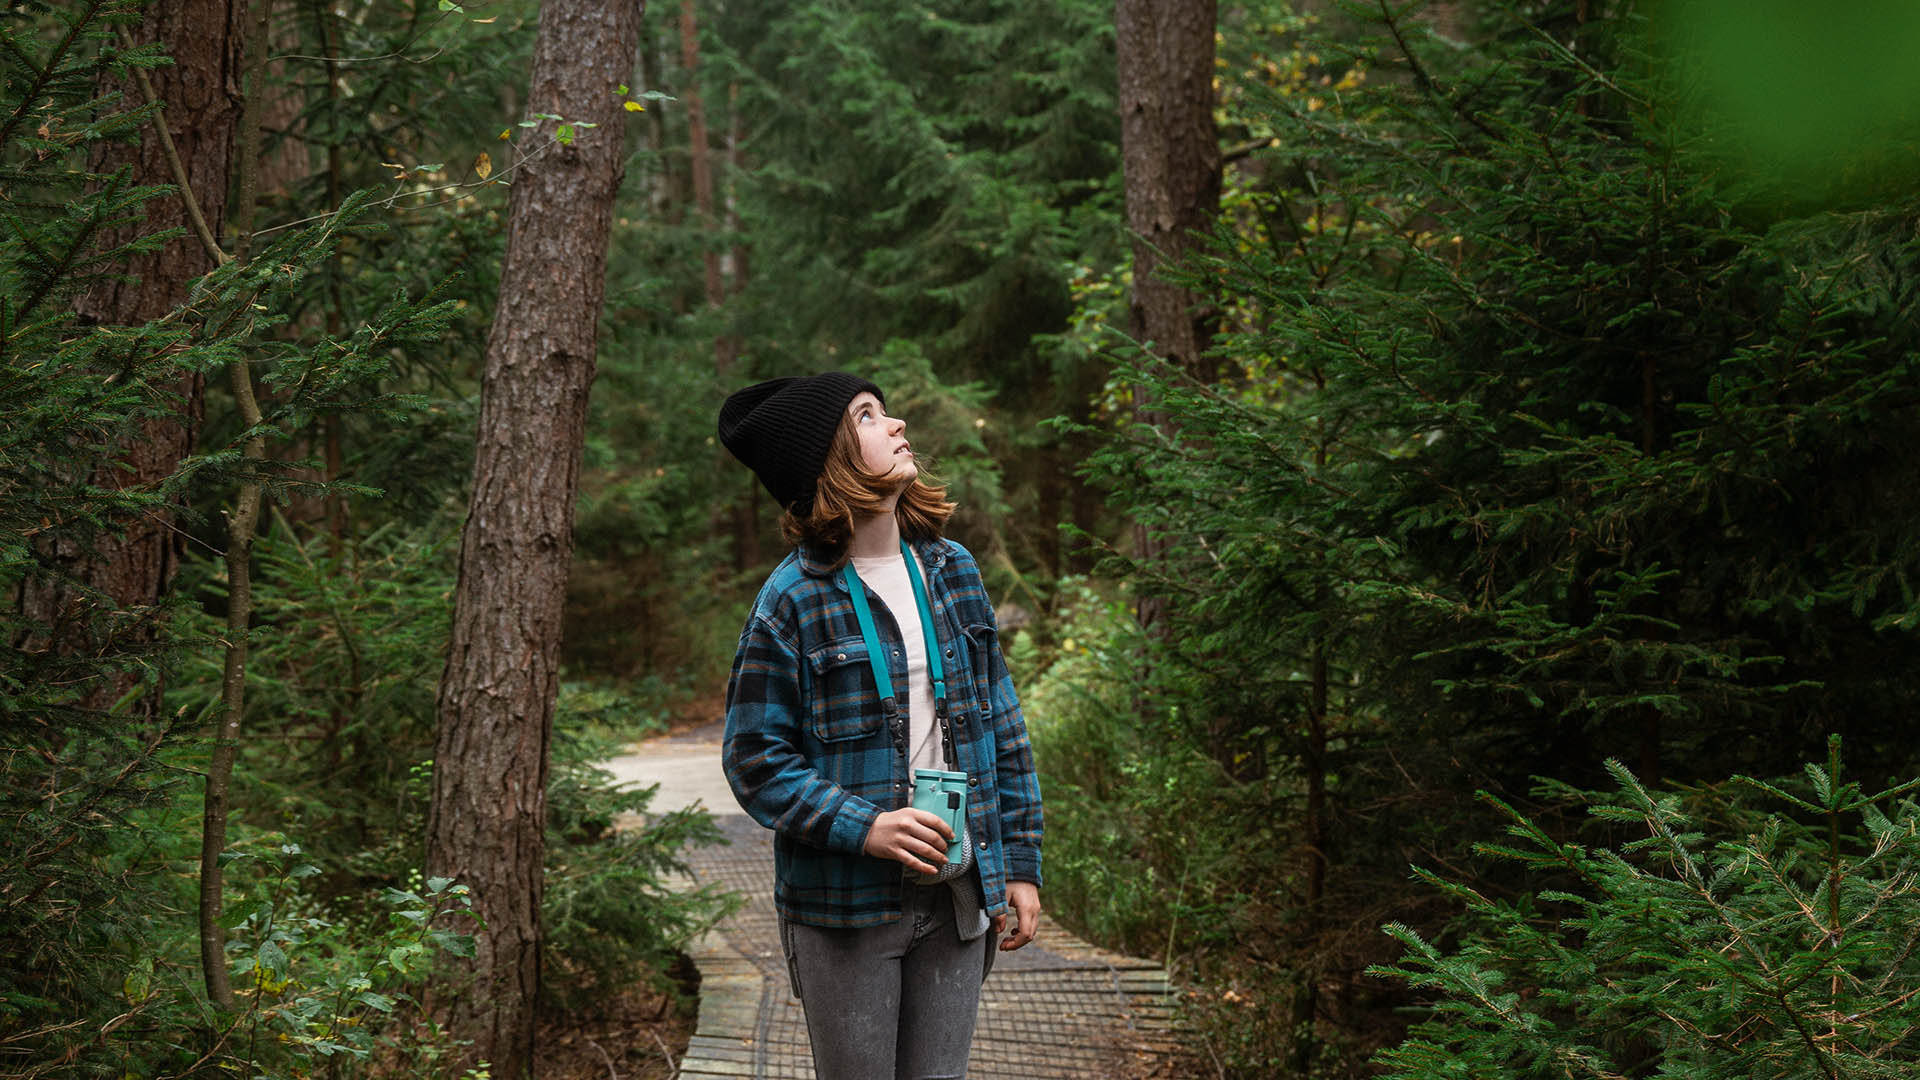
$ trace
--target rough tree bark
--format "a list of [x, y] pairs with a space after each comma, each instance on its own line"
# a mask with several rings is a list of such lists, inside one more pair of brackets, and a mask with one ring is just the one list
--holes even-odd
[[[147, 72], [149, 86], [166, 107], [156, 122], [167, 124], [191, 192], [216, 236], [224, 218], [230, 166], [231, 138], [241, 105], [238, 82], [245, 0], [151, 0], [130, 37], [140, 44], [159, 42], [176, 62]], [[106, 240], [111, 244], [177, 227], [187, 231], [157, 251], [128, 259], [121, 278], [102, 281], [76, 300], [77, 312], [103, 325], [136, 325], [159, 318], [187, 300], [187, 284], [216, 265], [191, 225], [183, 196], [148, 200], [143, 219]], [[182, 556], [181, 537], [170, 514], [158, 513], [130, 525], [123, 536], [103, 536], [88, 550], [64, 546], [46, 553], [88, 588], [103, 594], [118, 612], [150, 612], [167, 597]], [[195, 376], [169, 388], [182, 401], [179, 417], [141, 420], [122, 442], [119, 460], [96, 469], [93, 482], [111, 488], [150, 486], [173, 472], [192, 448], [202, 409], [202, 380]], [[83, 639], [87, 601], [82, 591], [34, 590], [22, 598], [27, 610], [53, 628], [49, 648], [83, 650], [92, 647]], [[143, 137], [138, 144], [98, 142], [88, 166], [99, 173], [130, 167], [136, 184], [175, 184], [161, 140]], [[129, 673], [87, 695], [90, 706], [104, 709], [125, 697], [140, 677]], [[133, 706], [139, 715], [156, 716], [159, 687]], [[143, 101], [142, 89], [130, 80], [116, 87], [130, 104]], [[156, 630], [144, 622], [131, 631], [138, 641], [152, 641]]]
[[[470, 508], [463, 534], [450, 653], [440, 687], [427, 860], [428, 871], [467, 883], [480, 918], [470, 980], [442, 991], [433, 1001], [457, 1038], [471, 1041], [467, 1059], [491, 1061], [493, 1076], [513, 1080], [529, 1075], [540, 962], [540, 923], [549, 747], [575, 501], [614, 198], [623, 172], [621, 96], [614, 89], [633, 77], [642, 4], [634, 1], [550, 0], [541, 4], [528, 109], [597, 124], [524, 167], [513, 189], [499, 303], [487, 346]], [[537, 131], [555, 134], [551, 121]]]
[[[1133, 238], [1133, 287], [1130, 302], [1130, 332], [1157, 354], [1202, 379], [1210, 379], [1202, 356], [1211, 338], [1211, 316], [1190, 291], [1160, 279], [1159, 269], [1184, 257], [1195, 246], [1190, 234], [1210, 227], [1218, 211], [1222, 164], [1213, 117], [1217, 0], [1115, 0], [1118, 97], [1122, 121], [1122, 162], [1126, 221]], [[1159, 560], [1164, 543], [1143, 527], [1135, 527], [1135, 556], [1145, 564]], [[1136, 418], [1158, 427], [1166, 422], [1150, 397], [1136, 390]], [[1141, 624], [1151, 634], [1162, 628], [1158, 603], [1143, 597], [1136, 614]]]
[[1216, 0], [1116, 0], [1118, 94], [1122, 118], [1122, 163], [1127, 224], [1134, 237], [1134, 277], [1129, 319], [1135, 336], [1152, 342], [1155, 352], [1197, 373], [1211, 335], [1210, 319], [1191, 292], [1159, 279], [1158, 269], [1183, 257], [1194, 245], [1191, 233], [1210, 228], [1218, 211], [1222, 164], [1213, 117]]

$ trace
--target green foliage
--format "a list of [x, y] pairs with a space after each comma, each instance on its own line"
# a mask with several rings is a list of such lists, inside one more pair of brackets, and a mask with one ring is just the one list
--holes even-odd
[[1768, 213], [1862, 206], [1902, 198], [1918, 179], [1911, 150], [1920, 134], [1920, 113], [1912, 104], [1920, 87], [1910, 66], [1893, 59], [1920, 43], [1920, 21], [1912, 10], [1897, 5], [1826, 11], [1789, 3], [1728, 4], [1717, 0], [1696, 0], [1653, 8], [1659, 26], [1652, 38], [1662, 63], [1683, 90], [1667, 108], [1722, 182], [1746, 189], [1748, 205]]
[[[1278, 768], [1249, 783], [1245, 758], [1214, 756], [1224, 735], [1242, 736], [1234, 715], [1216, 712], [1218, 672], [1194, 672], [1169, 663], [1142, 668], [1151, 647], [1124, 598], [1107, 598], [1079, 581], [1062, 586], [1064, 602], [1043, 630], [1021, 631], [1010, 650], [1016, 674], [1044, 663], [1044, 675], [1023, 683], [1023, 701], [1047, 798], [1047, 895], [1050, 912], [1090, 939], [1135, 955], [1156, 957], [1189, 986], [1182, 1000], [1183, 1023], [1219, 1066], [1234, 1075], [1273, 1076], [1305, 1068], [1337, 1076], [1365, 1056], [1352, 1033], [1317, 1032], [1300, 1017], [1302, 971], [1347, 942], [1322, 936], [1297, 898], [1304, 887], [1300, 863], [1287, 849], [1302, 842], [1303, 783]], [[1386, 915], [1381, 896], [1341, 896], [1356, 909], [1355, 922]]]
[[[447, 644], [446, 603], [454, 585], [456, 522], [446, 517], [410, 529], [403, 521], [384, 524], [342, 542], [324, 534], [302, 536], [284, 514], [275, 514], [272, 526], [255, 541], [254, 610], [248, 689], [251, 715], [272, 718], [271, 726], [242, 741], [234, 802], [257, 827], [301, 837], [310, 858], [330, 871], [318, 890], [354, 908], [364, 904], [367, 890], [400, 883], [418, 864], [429, 792], [423, 773], [433, 754], [435, 692]], [[210, 712], [219, 700], [222, 657], [210, 651], [189, 657], [168, 701], [188, 715]], [[224, 565], [191, 563], [180, 586], [206, 597], [210, 604], [184, 624], [190, 632], [212, 636], [224, 623]], [[179, 764], [200, 767], [208, 750], [197, 746]]]
[[1379, 1057], [1389, 1076], [1401, 1080], [1470, 1076], [1760, 1078], [1896, 1077], [1910, 1075], [1919, 1059], [1920, 1008], [1913, 993], [1920, 899], [1911, 887], [1920, 845], [1920, 807], [1910, 798], [1920, 779], [1875, 792], [1843, 777], [1837, 738], [1824, 765], [1806, 765], [1803, 783], [1766, 783], [1742, 778], [1679, 796], [1653, 793], [1618, 762], [1608, 762], [1617, 789], [1591, 793], [1551, 784], [1545, 794], [1583, 807], [1600, 829], [1621, 838], [1601, 847], [1563, 841], [1535, 820], [1494, 799], [1512, 840], [1481, 847], [1487, 854], [1519, 864], [1538, 885], [1508, 900], [1423, 871], [1417, 876], [1466, 906], [1455, 947], [1437, 946], [1402, 924], [1387, 928], [1408, 953], [1372, 973], [1403, 979], [1434, 1003], [1409, 1040]]
[[[454, 582], [452, 521], [412, 533], [387, 525], [329, 555], [325, 535], [299, 542], [285, 521], [255, 544], [262, 569], [254, 596], [260, 620], [253, 664], [255, 706], [280, 720], [273, 737], [248, 741], [238, 801], [260, 825], [312, 838], [308, 854], [316, 871], [299, 877], [299, 893], [286, 898], [359, 948], [383, 926], [380, 906], [408, 882], [425, 841], [435, 690], [446, 647], [445, 604]], [[617, 751], [619, 741], [643, 734], [659, 720], [632, 695], [575, 684], [564, 688], [556, 710], [554, 763], [549, 783], [548, 856], [542, 931], [547, 955], [545, 993], [563, 1009], [587, 1009], [638, 981], [669, 989], [665, 976], [677, 951], [728, 909], [728, 899], [712, 889], [669, 892], [687, 846], [719, 841], [705, 812], [646, 815], [651, 791], [622, 791], [593, 763]], [[178, 696], [218, 691], [213, 659], [204, 671], [192, 667]], [[315, 745], [316, 753], [288, 755], [288, 743]], [[427, 1053], [439, 1044], [429, 1041], [407, 1052]]]
[[[176, 1030], [192, 1019], [174, 994], [149, 989], [172, 982], [170, 972], [154, 969], [155, 941], [167, 937], [173, 888], [166, 861], [181, 854], [176, 835], [139, 833], [128, 824], [172, 795], [178, 784], [154, 766], [188, 725], [172, 718], [134, 726], [128, 719], [174, 661], [179, 643], [163, 630], [170, 604], [124, 604], [90, 589], [75, 571], [100, 539], [119, 533], [176, 497], [185, 478], [169, 477], [152, 486], [101, 483], [96, 468], [114, 459], [129, 428], [175, 416], [178, 383], [210, 362], [237, 332], [176, 324], [133, 329], [86, 326], [72, 314], [73, 297], [117, 272], [118, 261], [163, 242], [160, 236], [107, 244], [103, 234], [140, 217], [141, 203], [166, 192], [86, 170], [87, 151], [104, 138], [129, 138], [151, 114], [101, 92], [108, 79], [159, 61], [151, 49], [122, 54], [111, 41], [113, 28], [137, 17], [130, 4], [97, 2], [13, 13], [0, 24], [0, 354], [0, 594], [8, 598], [0, 610], [0, 743], [0, 845], [7, 853], [0, 883], [0, 1066], [21, 1077], [59, 1069], [85, 1076], [112, 1069], [128, 1055], [97, 1037], [102, 1031], [161, 1018]], [[119, 701], [97, 701], [100, 687], [124, 678], [131, 687]]]
[[383, 924], [346, 927], [313, 912], [298, 883], [321, 875], [321, 868], [302, 861], [299, 845], [262, 836], [256, 842], [260, 855], [235, 852], [236, 857], [264, 860], [249, 889], [222, 916], [233, 933], [227, 946], [234, 963], [236, 992], [246, 999], [222, 1039], [236, 1060], [230, 1063], [262, 1077], [306, 1077], [323, 1068], [331, 1075], [358, 1075], [377, 1059], [412, 1076], [439, 1078], [453, 1075], [444, 1063], [456, 1048], [423, 1011], [411, 988], [422, 986], [439, 955], [472, 956], [473, 938], [456, 928], [472, 922], [471, 899], [467, 888], [442, 877], [415, 881], [409, 888], [386, 888], [379, 900], [387, 914]]
[[[1785, 771], [1824, 733], [1845, 733], [1858, 760], [1899, 776], [1915, 761], [1902, 724], [1916, 702], [1901, 673], [1915, 662], [1916, 505], [1898, 478], [1917, 469], [1911, 301], [1920, 273], [1911, 199], [1767, 223], [1746, 211], [1743, 191], [1679, 144], [1659, 105], [1674, 83], [1646, 55], [1634, 6], [1492, 5], [1456, 13], [1464, 39], [1440, 37], [1424, 15], [1350, 9], [1338, 22], [1285, 24], [1305, 73], [1235, 89], [1256, 139], [1211, 253], [1183, 271], [1223, 311], [1220, 384], [1203, 385], [1131, 351], [1114, 364], [1113, 384], [1146, 387], [1168, 423], [1119, 431], [1090, 465], [1124, 510], [1169, 543], [1165, 558], [1108, 564], [1166, 607], [1166, 635], [1145, 649], [1133, 717], [1115, 707], [1117, 760], [1096, 775], [1116, 790], [1140, 765], [1127, 749], [1137, 734], [1171, 739], [1163, 759], [1207, 758], [1223, 819], [1259, 838], [1219, 876], [1243, 896], [1244, 940], [1264, 943], [1243, 960], [1225, 942], [1194, 958], [1216, 988], [1263, 987], [1263, 1016], [1228, 1011], [1209, 1037], [1258, 1050], [1229, 1071], [1302, 1073], [1329, 1041], [1392, 1038], [1363, 967], [1378, 956], [1367, 923], [1429, 924], [1432, 903], [1396, 881], [1407, 862], [1483, 869], [1460, 843], [1487, 811], [1460, 798], [1475, 786], [1510, 795], [1540, 773], [1592, 784], [1610, 755], [1632, 761], [1648, 781]], [[1180, 865], [1155, 858], [1157, 902], [1168, 909]], [[1214, 841], [1209, 817], [1178, 821]]]
[[179, 327], [142, 335], [80, 326], [68, 306], [75, 295], [109, 275], [128, 254], [153, 250], [164, 236], [104, 245], [103, 234], [138, 218], [142, 204], [166, 189], [135, 186], [126, 172], [103, 176], [76, 168], [94, 141], [128, 137], [152, 110], [118, 111], [114, 95], [100, 95], [99, 81], [154, 59], [150, 51], [130, 56], [105, 43], [113, 26], [134, 16], [126, 3], [94, 3], [41, 18], [0, 22], [0, 65], [6, 84], [0, 107], [0, 270], [0, 411], [9, 419], [0, 434], [0, 589], [20, 599], [0, 615], [10, 650], [0, 677], [0, 716], [68, 716], [93, 685], [91, 679], [112, 672], [153, 670], [138, 641], [156, 611], [129, 609], [97, 596], [54, 612], [32, 598], [55, 589], [84, 587], [67, 571], [76, 554], [167, 499], [174, 491], [125, 485], [113, 490], [95, 483], [91, 467], [110, 452], [126, 424], [171, 416], [177, 404], [171, 386], [196, 367]]
[[[730, 499], [765, 499], [751, 475], [727, 458], [714, 436], [714, 416], [723, 393], [705, 355], [698, 364], [622, 360], [650, 344], [635, 327], [608, 326], [607, 363], [595, 385], [575, 525], [576, 556], [569, 578], [565, 659], [571, 676], [613, 681], [636, 687], [663, 712], [689, 698], [709, 698], [737, 637], [739, 592], [758, 586], [734, 578], [742, 533], [759, 535], [768, 546], [777, 543], [777, 525], [750, 517], [745, 526], [732, 522]], [[716, 402], [711, 412], [693, 403]]]
[[[453, 1047], [410, 1004], [433, 955], [465, 947], [446, 917], [466, 907], [456, 884], [418, 881], [435, 682], [443, 662], [457, 495], [468, 457], [472, 361], [487, 320], [459, 317], [491, 291], [504, 199], [476, 188], [451, 212], [411, 214], [447, 186], [445, 143], [485, 138], [508, 174], [530, 148], [498, 144], [498, 57], [530, 44], [527, 4], [474, 23], [390, 7], [304, 12], [274, 31], [313, 36], [274, 70], [306, 108], [266, 153], [293, 185], [268, 190], [253, 258], [209, 273], [167, 317], [136, 327], [95, 327], [73, 317], [73, 298], [175, 233], [102, 244], [108, 231], [139, 222], [142, 201], [178, 195], [86, 169], [90, 151], [103, 138], [138, 138], [155, 110], [100, 91], [132, 66], [166, 63], [157, 46], [120, 52], [113, 28], [140, 18], [133, 4], [81, 1], [24, 7], [0, 24], [0, 413], [0, 587], [11, 600], [0, 612], [0, 730], [5, 733], [0, 806], [0, 1070], [10, 1075], [361, 1075], [373, 1069], [440, 1077]], [[256, 550], [248, 723], [234, 785], [227, 913], [244, 1008], [226, 1015], [203, 999], [192, 918], [203, 745], [196, 729], [217, 708], [226, 599], [221, 510], [238, 480], [259, 480], [273, 505]], [[592, 843], [573, 835], [555, 879], [575, 948], [654, 965], [698, 920], [661, 895], [659, 879], [700, 826], [685, 818]], [[91, 591], [81, 573], [96, 543], [152, 519], [177, 527], [190, 557], [158, 605], [130, 605]], [[207, 421], [193, 456], [151, 485], [104, 482], [138, 426], [198, 415], [205, 385]], [[244, 431], [215, 377], [235, 363], [252, 370], [266, 416], [258, 431]], [[129, 713], [164, 686], [164, 720], [128, 724]], [[126, 672], [138, 677], [122, 701], [98, 702], [95, 688]], [[239, 449], [251, 434], [267, 436], [269, 458], [254, 464]], [[358, 52], [359, 66], [312, 63], [310, 55]], [[650, 973], [600, 968], [602, 989]], [[650, 928], [612, 949], [610, 934]], [[393, 181], [384, 198], [353, 190]], [[424, 130], [468, 120], [467, 133]], [[397, 179], [374, 166], [399, 159]]]
[[1135, 711], [1143, 690], [1134, 660], [1141, 641], [1127, 605], [1104, 598], [1082, 581], [1067, 581], [1059, 594], [1073, 599], [1056, 611], [1051, 642], [1042, 645], [1034, 632], [1022, 631], [1011, 644], [1009, 663], [1019, 672], [1045, 662], [1044, 676], [1023, 682], [1023, 703], [1047, 795], [1047, 893], [1050, 908], [1067, 913], [1089, 936], [1137, 955], [1156, 955], [1175, 965], [1191, 951], [1194, 933], [1207, 934], [1224, 912], [1204, 899], [1221, 881], [1217, 873], [1231, 859], [1214, 844], [1167, 825], [1215, 812], [1213, 764], [1194, 752], [1170, 711], [1156, 709], [1144, 719]]
[[542, 926], [547, 961], [543, 992], [551, 1003], [568, 1011], [587, 1010], [640, 980], [669, 993], [676, 989], [668, 976], [680, 951], [738, 906], [741, 898], [711, 883], [685, 890], [683, 852], [690, 847], [724, 842], [707, 810], [684, 808], [657, 815], [648, 809], [656, 789], [617, 788], [608, 772], [572, 754], [559, 754], [549, 784], [548, 860]]
[[[755, 379], [835, 367], [897, 378], [917, 445], [934, 451], [964, 508], [952, 525], [1006, 591], [1015, 575], [1037, 593], [1070, 562], [1054, 526], [1064, 516], [1093, 527], [1100, 508], [1071, 473], [1090, 440], [1037, 426], [1060, 411], [1082, 416], [1100, 374], [1097, 359], [1034, 337], [1066, 329], [1073, 277], [1122, 259], [1109, 4], [1085, 0], [1051, 3], [755, 3], [702, 9], [699, 81], [666, 61], [645, 76], [683, 100], [696, 91], [704, 100], [717, 199], [710, 219], [692, 207], [684, 112], [668, 103], [648, 108], [647, 147], [630, 161], [610, 264], [607, 319], [582, 486], [580, 541], [569, 601], [568, 664], [621, 677], [693, 682], [683, 697], [705, 705], [731, 657], [740, 610], [783, 548], [776, 513], [755, 481], [713, 441], [713, 418], [725, 393]], [[647, 21], [645, 51], [676, 57], [671, 25]], [[722, 297], [708, 297], [700, 260], [711, 252], [723, 262]]]
[[730, 5], [716, 26], [728, 77], [740, 80], [740, 107], [760, 125], [753, 149], [759, 167], [740, 191], [744, 221], [777, 243], [759, 245], [750, 298], [778, 289], [778, 303], [757, 308], [766, 323], [748, 338], [751, 351], [791, 363], [816, 342], [855, 356], [877, 353], [889, 338], [917, 339], [938, 361], [961, 360], [961, 370], [1008, 375], [1034, 332], [1058, 329], [1067, 314], [1064, 267], [1081, 254], [1093, 228], [1113, 229], [1113, 214], [1097, 227], [1075, 218], [1080, 207], [1115, 209], [1118, 140], [1112, 93], [1110, 9], [1084, 0], [1038, 4], [919, 2], [907, 3]]

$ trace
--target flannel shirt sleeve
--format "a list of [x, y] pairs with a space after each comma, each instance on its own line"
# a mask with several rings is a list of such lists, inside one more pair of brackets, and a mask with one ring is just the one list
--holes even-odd
[[722, 763], [730, 785], [742, 808], [760, 824], [809, 845], [859, 855], [879, 810], [875, 805], [830, 781], [811, 765], [804, 751], [804, 729], [808, 708], [802, 691], [801, 652], [783, 628], [756, 607], [742, 633], [729, 682]]
[[989, 653], [987, 667], [995, 729], [997, 768], [996, 779], [1007, 880], [1041, 884], [1042, 809], [1039, 782], [1022, 708], [995, 634]]

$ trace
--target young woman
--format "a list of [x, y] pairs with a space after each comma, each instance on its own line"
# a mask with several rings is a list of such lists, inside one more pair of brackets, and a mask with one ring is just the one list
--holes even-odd
[[773, 570], [746, 619], [729, 683], [724, 750], [725, 772], [744, 810], [775, 833], [775, 898], [792, 985], [806, 1013], [817, 1075], [825, 1080], [928, 1080], [965, 1076], [981, 984], [998, 950], [1018, 949], [1034, 939], [1040, 912], [1041, 800], [1023, 718], [997, 639], [993, 612], [972, 555], [940, 533], [954, 507], [920, 470], [902, 421], [887, 415], [880, 389], [866, 379], [838, 372], [758, 383], [730, 395], [720, 412], [719, 436], [786, 510], [783, 529], [795, 549]]

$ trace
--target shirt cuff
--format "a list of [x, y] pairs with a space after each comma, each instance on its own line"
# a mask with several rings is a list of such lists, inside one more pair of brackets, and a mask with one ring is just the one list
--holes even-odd
[[1006, 871], [1005, 875], [1007, 880], [1029, 882], [1037, 886], [1042, 886], [1040, 867], [1040, 851], [1036, 848], [1020, 846], [1005, 848]]
[[849, 796], [835, 812], [827, 839], [828, 849], [854, 854], [863, 854], [865, 841], [880, 811], [875, 805], [865, 799]]

